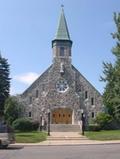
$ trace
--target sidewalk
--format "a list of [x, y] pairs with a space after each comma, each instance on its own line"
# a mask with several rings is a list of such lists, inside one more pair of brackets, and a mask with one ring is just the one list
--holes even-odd
[[120, 140], [103, 141], [90, 140], [84, 136], [81, 135], [77, 132], [51, 132], [51, 134], [52, 135], [48, 136], [47, 140], [39, 143], [17, 143], [13, 145], [20, 146], [50, 146], [65, 145], [69, 146], [72, 145], [95, 145], [110, 144], [120, 144]]

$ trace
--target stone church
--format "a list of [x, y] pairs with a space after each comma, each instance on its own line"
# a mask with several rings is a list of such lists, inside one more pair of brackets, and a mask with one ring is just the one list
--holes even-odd
[[81, 118], [81, 113], [84, 113], [86, 118], [87, 123], [91, 119], [95, 117], [97, 113], [102, 111], [102, 96], [88, 80], [72, 65], [72, 53], [71, 48], [73, 43], [70, 37], [64, 12], [63, 8], [62, 8], [58, 25], [57, 31], [54, 39], [52, 42], [53, 61], [50, 67], [35, 81], [33, 83], [21, 96], [21, 99], [24, 104], [25, 108], [25, 112], [24, 116], [31, 117], [31, 118], [40, 122], [44, 119], [47, 120], [48, 118], [48, 110], [50, 113], [50, 121], [51, 125], [78, 125]]

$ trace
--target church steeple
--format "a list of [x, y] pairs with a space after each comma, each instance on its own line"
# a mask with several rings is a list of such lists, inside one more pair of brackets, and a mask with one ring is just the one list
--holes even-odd
[[61, 12], [58, 25], [57, 31], [55, 37], [56, 40], [70, 40], [70, 37], [67, 25], [66, 18], [65, 18], [63, 6], [62, 7]]
[[61, 61], [63, 62], [67, 61], [65, 62], [71, 63], [71, 53], [72, 41], [71, 41], [68, 29], [66, 20], [63, 7], [62, 7], [60, 16], [58, 25], [56, 34], [54, 40], [52, 41], [53, 55], [53, 62]]

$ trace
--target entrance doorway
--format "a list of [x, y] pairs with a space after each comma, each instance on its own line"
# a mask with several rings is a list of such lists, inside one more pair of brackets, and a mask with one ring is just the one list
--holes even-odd
[[54, 109], [52, 112], [52, 124], [72, 124], [72, 110], [68, 108], [57, 108], [58, 109]]

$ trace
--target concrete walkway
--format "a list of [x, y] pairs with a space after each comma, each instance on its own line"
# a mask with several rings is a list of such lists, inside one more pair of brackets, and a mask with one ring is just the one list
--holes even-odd
[[48, 136], [47, 140], [39, 143], [17, 143], [13, 145], [22, 146], [37, 146], [35, 145], [39, 146], [37, 145], [42, 146], [49, 146], [52, 145], [50, 146], [54, 145], [53, 146], [57, 145], [55, 146], [60, 145], [88, 145], [92, 144], [90, 145], [107, 144], [120, 144], [120, 140], [103, 141], [91, 140], [90, 140], [84, 136], [80, 135], [80, 133], [76, 132], [51, 132], [50, 136]]

